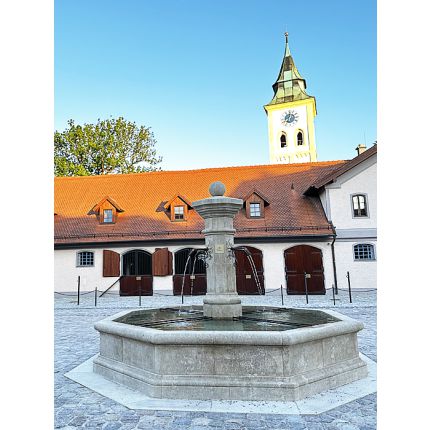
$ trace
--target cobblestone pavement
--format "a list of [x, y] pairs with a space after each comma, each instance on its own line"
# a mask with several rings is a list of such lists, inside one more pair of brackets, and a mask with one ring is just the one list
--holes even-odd
[[[98, 299], [97, 307], [94, 306], [94, 293], [81, 296], [79, 307], [75, 295], [68, 296], [55, 293], [55, 428], [64, 430], [81, 429], [123, 430], [140, 429], [165, 430], [291, 430], [376, 430], [376, 394], [372, 394], [318, 415], [283, 415], [253, 414], [131, 410], [80, 385], [67, 378], [63, 375], [98, 352], [98, 334], [92, 326], [96, 321], [127, 308], [134, 308], [139, 306], [139, 297], [119, 297], [115, 294], [106, 295]], [[349, 303], [349, 296], [347, 291], [339, 291], [338, 300], [334, 307], [330, 290], [326, 296], [310, 296], [308, 306], [303, 296], [285, 296], [285, 306], [323, 308], [330, 308], [363, 322], [366, 328], [359, 333], [358, 339], [360, 351], [376, 362], [376, 291], [352, 291], [353, 304]], [[278, 290], [263, 296], [242, 296], [242, 303], [281, 306], [281, 298]], [[142, 307], [176, 306], [180, 304], [180, 298], [161, 295], [155, 295], [151, 297], [142, 297]], [[185, 297], [185, 304], [200, 304], [202, 297]]]

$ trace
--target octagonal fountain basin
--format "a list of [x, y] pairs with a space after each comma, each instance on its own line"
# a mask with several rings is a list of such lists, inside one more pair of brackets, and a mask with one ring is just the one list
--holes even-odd
[[229, 320], [218, 320], [205, 317], [201, 306], [186, 306], [179, 308], [168, 308], [124, 311], [96, 323], [95, 328], [100, 332], [100, 353], [94, 360], [93, 371], [108, 379], [155, 398], [215, 400], [256, 400], [289, 401], [297, 400], [367, 377], [367, 365], [360, 359], [357, 342], [357, 332], [363, 328], [363, 324], [331, 310], [294, 309], [251, 306], [244, 306], [242, 316]]

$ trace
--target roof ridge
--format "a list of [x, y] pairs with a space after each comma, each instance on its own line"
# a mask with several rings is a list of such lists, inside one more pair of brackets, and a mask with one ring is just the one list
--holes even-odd
[[215, 171], [220, 170], [235, 169], [258, 168], [266, 167], [271, 168], [289, 167], [309, 165], [310, 166], [325, 166], [338, 164], [346, 162], [350, 160], [326, 160], [328, 161], [323, 161], [299, 163], [272, 164], [252, 165], [234, 166], [212, 167], [196, 169], [174, 170], [161, 170], [145, 172], [136, 173], [114, 174], [97, 175], [75, 176], [56, 176], [55, 179], [68, 180], [86, 178], [100, 178], [124, 176], [133, 176], [165, 174], [172, 174], [196, 172]]

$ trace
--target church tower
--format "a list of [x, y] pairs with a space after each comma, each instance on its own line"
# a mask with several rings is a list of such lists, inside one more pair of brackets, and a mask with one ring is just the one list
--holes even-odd
[[299, 73], [292, 58], [288, 42], [288, 33], [285, 33], [286, 43], [284, 56], [277, 80], [273, 85], [274, 95], [272, 100], [264, 107], [268, 120], [270, 164], [311, 162], [317, 160], [314, 126], [314, 119], [317, 113], [315, 97], [306, 94], [306, 81]]

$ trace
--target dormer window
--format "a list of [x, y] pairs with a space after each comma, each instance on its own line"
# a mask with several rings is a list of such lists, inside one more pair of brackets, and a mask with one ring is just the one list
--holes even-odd
[[257, 190], [255, 190], [244, 198], [245, 212], [246, 210], [246, 217], [250, 219], [260, 219], [265, 217], [265, 207], [269, 205], [269, 201], [262, 193]]
[[116, 223], [119, 213], [124, 212], [124, 210], [119, 206], [117, 202], [110, 197], [106, 196], [88, 212], [88, 215], [96, 215], [97, 218], [100, 224], [112, 224]]
[[261, 217], [261, 203], [250, 203], [250, 217]]
[[113, 210], [111, 209], [104, 209], [103, 212], [103, 223], [113, 223]]
[[188, 213], [192, 206], [190, 201], [183, 196], [176, 194], [171, 200], [164, 204], [164, 208], [166, 213], [170, 218], [171, 222], [175, 222], [187, 221], [188, 217]]
[[184, 220], [184, 214], [185, 210], [184, 206], [175, 206], [174, 209], [174, 218], [176, 221], [180, 220]]

